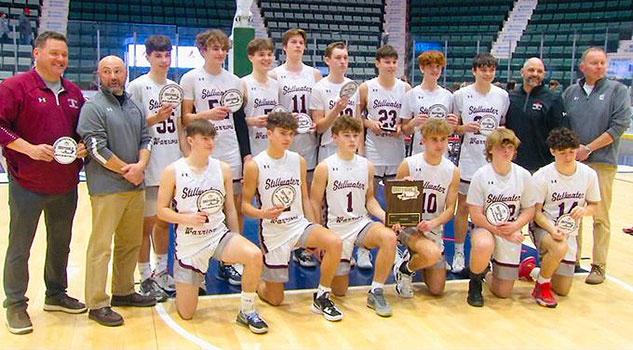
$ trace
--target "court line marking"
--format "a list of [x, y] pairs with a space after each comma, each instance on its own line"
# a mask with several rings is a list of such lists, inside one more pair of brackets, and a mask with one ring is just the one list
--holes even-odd
[[156, 304], [155, 309], [163, 321], [173, 330], [179, 334], [184, 338], [197, 345], [204, 350], [221, 350], [221, 348], [217, 347], [194, 335], [190, 333], [173, 320], [168, 314], [164, 308], [162, 304]]

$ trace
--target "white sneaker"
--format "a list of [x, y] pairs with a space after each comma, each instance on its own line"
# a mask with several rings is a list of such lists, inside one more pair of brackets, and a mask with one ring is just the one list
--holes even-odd
[[374, 266], [372, 266], [371, 258], [371, 253], [369, 250], [362, 248], [359, 247], [357, 251], [357, 258], [356, 265], [361, 269], [370, 269]]
[[169, 274], [167, 269], [158, 272], [154, 271], [152, 275], [152, 279], [157, 283], [160, 288], [169, 293], [175, 292], [175, 284], [172, 276]]
[[408, 275], [405, 274], [400, 271], [400, 266], [408, 262], [408, 254], [403, 257], [399, 257], [399, 261], [394, 265], [393, 270], [394, 276], [396, 281], [395, 290], [397, 295], [402, 298], [413, 298], [413, 291], [412, 280], [415, 273]]
[[452, 267], [451, 271], [454, 273], [459, 273], [463, 271], [465, 267], [465, 258], [464, 253], [459, 251], [455, 251], [455, 252], [452, 263]]

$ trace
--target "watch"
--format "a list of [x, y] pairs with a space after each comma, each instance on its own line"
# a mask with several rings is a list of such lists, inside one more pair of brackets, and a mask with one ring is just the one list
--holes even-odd
[[586, 154], [589, 155], [593, 152], [591, 148], [589, 146], [585, 145], [583, 146], [584, 150], [588, 153]]

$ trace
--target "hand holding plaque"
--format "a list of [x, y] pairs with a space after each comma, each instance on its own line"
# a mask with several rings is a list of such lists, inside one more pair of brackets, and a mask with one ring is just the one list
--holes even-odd
[[386, 182], [385, 189], [386, 211], [386, 219], [385, 226], [390, 227], [395, 224], [399, 224], [403, 227], [407, 227], [416, 226], [422, 220], [423, 202], [423, 185], [422, 181], [391, 180]]

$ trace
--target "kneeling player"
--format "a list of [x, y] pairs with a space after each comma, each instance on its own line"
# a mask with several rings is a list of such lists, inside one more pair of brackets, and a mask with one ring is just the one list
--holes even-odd
[[332, 284], [333, 293], [338, 296], [345, 295], [349, 281], [350, 260], [355, 245], [366, 249], [379, 248], [374, 276], [367, 300], [367, 306], [375, 310], [378, 315], [385, 317], [391, 316], [392, 311], [385, 299], [383, 291], [385, 282], [395, 255], [396, 239], [395, 233], [381, 223], [375, 222], [370, 219], [368, 212], [377, 217], [384, 222], [385, 213], [374, 196], [373, 178], [374, 174], [373, 165], [365, 158], [355, 154], [358, 147], [362, 127], [359, 119], [343, 115], [335, 121], [331, 128], [333, 140], [337, 145], [337, 152], [327, 158], [316, 167], [311, 189], [311, 202], [316, 213], [320, 213], [325, 193], [326, 222], [325, 226], [336, 233], [343, 241], [343, 249], [340, 262]]
[[[264, 333], [268, 331], [268, 325], [259, 316], [255, 308], [255, 292], [261, 274], [262, 264], [261, 251], [252, 243], [238, 234], [239, 230], [237, 215], [233, 200], [233, 185], [230, 165], [210, 157], [215, 145], [216, 129], [207, 119], [191, 120], [186, 127], [186, 139], [191, 149], [190, 154], [169, 165], [162, 173], [157, 201], [159, 218], [167, 222], [178, 224], [176, 229], [174, 275], [176, 286], [176, 305], [179, 315], [184, 319], [191, 319], [197, 307], [198, 289], [204, 279], [210, 258], [214, 258], [226, 263], [240, 263], [244, 265], [242, 284], [241, 304], [236, 322], [248, 327], [253, 333]], [[173, 200], [175, 209], [170, 208]]]
[[451, 128], [444, 120], [434, 119], [429, 119], [422, 128], [422, 141], [425, 148], [424, 152], [405, 158], [399, 166], [397, 172], [397, 179], [418, 180], [423, 181], [424, 191], [422, 195], [424, 199], [422, 221], [414, 228], [400, 230], [399, 239], [408, 249], [404, 256], [394, 267], [394, 274], [396, 281], [396, 292], [398, 296], [405, 298], [413, 298], [412, 277], [415, 270], [424, 269], [424, 280], [431, 294], [438, 296], [444, 293], [446, 277], [446, 263], [443, 257], [443, 225], [453, 217], [455, 209], [459, 184], [459, 171], [453, 163], [443, 156], [447, 148], [448, 137], [452, 132]]
[[[518, 270], [521, 253], [521, 244], [524, 238], [520, 229], [534, 217], [535, 191], [531, 175], [528, 171], [512, 162], [520, 141], [510, 129], [500, 128], [495, 130], [487, 137], [485, 145], [485, 158], [490, 162], [477, 170], [473, 176], [467, 197], [470, 215], [475, 226], [471, 238], [470, 269], [470, 279], [467, 302], [472, 306], [483, 307], [482, 284], [484, 277], [492, 293], [497, 297], [506, 298], [510, 296], [514, 282], [518, 277]], [[483, 276], [492, 255], [493, 272]]]
[[576, 161], [576, 152], [580, 144], [579, 140], [574, 132], [566, 128], [559, 128], [552, 131], [547, 139], [547, 144], [555, 158], [555, 162], [543, 167], [533, 175], [536, 189], [536, 207], [534, 221], [530, 226], [530, 233], [533, 241], [538, 248], [541, 265], [540, 269], [535, 267], [535, 260], [532, 256], [522, 261], [518, 277], [529, 281], [537, 280], [532, 295], [539, 305], [553, 308], [557, 306], [556, 300], [551, 293], [552, 288], [557, 294], [565, 296], [569, 293], [575, 268], [577, 247], [576, 237], [581, 217], [594, 215], [600, 198], [597, 173], [586, 165]]
[[[297, 129], [297, 120], [289, 112], [273, 112], [268, 115], [267, 124], [268, 147], [246, 164], [242, 203], [243, 212], [247, 215], [261, 220], [261, 229], [260, 240], [264, 254], [263, 280], [258, 289], [259, 297], [272, 305], [280, 305], [284, 296], [283, 283], [288, 281], [288, 265], [291, 252], [298, 248], [318, 249], [325, 252], [321, 267], [320, 283], [317, 291], [313, 296], [312, 312], [323, 314], [328, 321], [340, 321], [343, 315], [329, 298], [331, 284], [341, 253], [342, 242], [334, 233], [315, 222], [313, 212], [308, 198], [306, 182], [306, 161], [298, 154], [288, 150], [292, 143]], [[256, 191], [261, 205], [259, 209], [251, 204]]]

